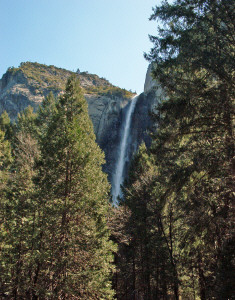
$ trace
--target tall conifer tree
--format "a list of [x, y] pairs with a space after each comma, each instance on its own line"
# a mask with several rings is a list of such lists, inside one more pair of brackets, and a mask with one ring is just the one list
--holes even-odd
[[[27, 118], [27, 113], [22, 113], [22, 123], [15, 128], [17, 133], [14, 134], [13, 139], [14, 143], [13, 148], [13, 162], [10, 169], [7, 183], [3, 188], [1, 185], [1, 194], [5, 195], [5, 201], [1, 202], [2, 236], [3, 245], [1, 249], [1, 254], [2, 270], [1, 274], [2, 290], [5, 296], [16, 299], [23, 298], [30, 298], [33, 270], [35, 257], [34, 252], [35, 248], [34, 239], [36, 238], [35, 233], [36, 224], [37, 202], [34, 196], [35, 192], [35, 187], [33, 180], [35, 173], [35, 160], [39, 158], [40, 153], [37, 142], [29, 133], [31, 129], [26, 126], [31, 123], [31, 114]], [[5, 171], [7, 170], [5, 165]]]
[[[226, 0], [177, 0], [170, 4], [166, 1], [154, 9], [151, 19], [161, 21], [157, 36], [150, 37], [155, 46], [147, 57], [152, 63], [153, 75], [165, 89], [167, 97], [158, 107], [158, 113], [154, 116], [159, 126], [152, 137], [153, 141], [150, 150], [151, 157], [157, 167], [154, 180], [146, 186], [147, 173], [136, 166], [133, 170], [134, 174], [131, 179], [138, 177], [127, 188], [125, 195], [126, 203], [131, 210], [132, 226], [132, 238], [138, 236], [132, 242], [137, 241], [141, 250], [150, 245], [158, 249], [154, 241], [157, 237], [157, 227], [163, 235], [162, 243], [166, 246], [171, 267], [167, 269], [172, 287], [163, 294], [158, 294], [158, 299], [165, 299], [170, 296], [176, 299], [233, 299], [234, 288], [229, 277], [234, 277], [234, 213], [234, 177], [235, 171], [234, 148], [234, 14], [234, 1]], [[149, 219], [152, 213], [147, 209], [150, 202], [155, 209], [147, 230], [145, 224]], [[142, 255], [142, 263], [150, 263], [151, 255], [147, 258]], [[146, 242], [145, 235], [149, 229], [150, 233]], [[144, 234], [136, 234], [141, 227]], [[145, 298], [149, 299], [149, 294], [145, 292]], [[226, 282], [221, 281], [226, 277]]]
[[106, 224], [109, 207], [109, 187], [106, 175], [102, 171], [101, 166], [104, 162], [104, 156], [96, 143], [91, 120], [89, 119], [87, 105], [78, 82], [74, 76], [68, 80], [65, 93], [59, 100], [52, 116], [48, 123], [47, 129], [42, 137], [42, 162], [40, 183], [41, 189], [43, 216], [42, 228], [45, 228], [43, 242], [48, 248], [44, 249], [47, 263], [43, 268], [41, 279], [47, 287], [48, 293], [59, 299], [111, 299], [113, 294], [109, 280], [110, 275], [113, 245], [109, 238], [109, 232]]
[[113, 299], [114, 293], [111, 286], [110, 278], [113, 267], [112, 263], [114, 246], [109, 237], [109, 231], [107, 227], [107, 220], [109, 212], [109, 186], [106, 175], [102, 171], [101, 167], [104, 162], [104, 156], [96, 143], [91, 120], [89, 119], [87, 105], [76, 77], [71, 77], [68, 81], [65, 94], [57, 101], [51, 94], [44, 102], [36, 116], [30, 107], [19, 115], [13, 138], [13, 145], [14, 163], [11, 167], [11, 174], [7, 177], [9, 163], [11, 159], [9, 142], [4, 139], [4, 134], [0, 130], [0, 155], [1, 159], [0, 172], [1, 203], [0, 207], [1, 229], [0, 241], [1, 253], [1, 297], [7, 297], [15, 299]]
[[[153, 75], [165, 88], [169, 98], [158, 107], [159, 111], [157, 118], [159, 125], [159, 129], [154, 138], [152, 149], [159, 167], [161, 181], [164, 192], [161, 197], [165, 202], [166, 208], [170, 202], [172, 208], [176, 213], [175, 224], [178, 228], [177, 241], [181, 251], [182, 266], [188, 270], [181, 274], [187, 276], [191, 283], [191, 288], [186, 282], [182, 281], [185, 298], [189, 292], [196, 289], [202, 300], [214, 297], [221, 299], [228, 297], [215, 292], [219, 281], [215, 280], [219, 273], [217, 269], [224, 257], [223, 252], [228, 251], [227, 244], [231, 253], [231, 243], [234, 239], [234, 227], [233, 223], [234, 213], [234, 129], [234, 26], [233, 18], [234, 1], [212, 0], [195, 0], [191, 1], [179, 0], [170, 5], [167, 0], [160, 6], [155, 8], [151, 19], [157, 19], [164, 23], [164, 27], [160, 28], [157, 37], [150, 37], [155, 46], [147, 57], [153, 62]], [[233, 269], [227, 266], [227, 273]], [[196, 282], [190, 279], [194, 278], [196, 273]], [[194, 276], [189, 277], [190, 271]]]

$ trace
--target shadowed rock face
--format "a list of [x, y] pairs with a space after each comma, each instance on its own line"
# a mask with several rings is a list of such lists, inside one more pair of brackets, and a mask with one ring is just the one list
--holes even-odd
[[[132, 118], [131, 128], [130, 132], [129, 141], [128, 152], [129, 162], [131, 158], [138, 149], [140, 145], [143, 141], [148, 148], [151, 144], [151, 139], [149, 133], [155, 128], [153, 120], [150, 114], [155, 111], [157, 103], [161, 100], [161, 97], [157, 97], [156, 94], [160, 91], [152, 89], [147, 94], [143, 93], [139, 95], [134, 112]], [[129, 163], [128, 161], [125, 170], [125, 174], [127, 174]]]
[[29, 85], [27, 79], [22, 72], [18, 72], [15, 74], [9, 72], [5, 73], [0, 81], [0, 114], [5, 110], [7, 111], [11, 119], [16, 119], [18, 112], [23, 110], [30, 105], [35, 108], [42, 102], [43, 96], [32, 90], [32, 86]]
[[156, 112], [156, 108], [158, 103], [162, 101], [165, 97], [164, 91], [158, 82], [152, 78], [151, 74], [152, 70], [152, 64], [150, 64], [147, 71], [146, 76], [144, 87], [144, 92], [139, 95], [132, 118], [131, 128], [130, 133], [129, 139], [128, 154], [128, 160], [125, 167], [125, 175], [127, 174], [128, 170], [129, 163], [131, 158], [138, 149], [138, 148], [143, 141], [148, 148], [151, 144], [151, 139], [149, 133], [154, 130], [158, 126], [154, 122], [151, 116], [152, 113]]
[[105, 153], [106, 165], [104, 166], [104, 170], [109, 176], [110, 182], [112, 177], [118, 155], [118, 147], [120, 142], [121, 126], [124, 117], [124, 113], [127, 106], [130, 100], [126, 99], [120, 98], [111, 99], [107, 97], [101, 97], [97, 99], [95, 96], [90, 97], [90, 96], [85, 95], [88, 103], [88, 108], [89, 114], [93, 123], [96, 136], [98, 144]]
[[[81, 85], [84, 91], [84, 95], [87, 101], [89, 114], [93, 123], [94, 129], [98, 143], [105, 153], [107, 162], [103, 169], [108, 173], [110, 180], [113, 170], [117, 147], [119, 140], [119, 131], [122, 120], [122, 112], [129, 100], [125, 94], [132, 98], [132, 93], [123, 90], [110, 84], [107, 80], [96, 75], [85, 72], [77, 74]], [[18, 113], [22, 111], [30, 105], [36, 110], [46, 96], [51, 92], [56, 96], [62, 94], [68, 78], [73, 72], [51, 66], [47, 66], [35, 63], [25, 63], [22, 67], [16, 68], [11, 68], [5, 73], [0, 81], [0, 115], [5, 109], [12, 120], [16, 119]]]
[[[123, 94], [123, 90], [120, 89], [121, 93], [112, 95], [98, 92], [100, 88], [113, 87], [106, 79], [100, 78], [96, 75], [83, 72], [78, 75], [87, 101], [89, 114], [93, 123], [94, 129], [98, 143], [105, 153], [106, 163], [103, 170], [108, 174], [110, 182], [115, 168], [122, 131], [122, 126], [128, 104], [130, 100]], [[67, 79], [73, 72], [51, 66], [47, 66], [34, 63], [26, 63], [25, 68], [10, 69], [5, 73], [0, 81], [0, 115], [5, 109], [12, 120], [16, 119], [18, 113], [30, 105], [36, 110], [43, 100], [51, 91], [57, 96], [63, 93]], [[145, 91], [138, 98], [135, 109], [133, 114], [129, 139], [128, 156], [130, 158], [143, 140], [147, 146], [150, 145], [150, 139], [147, 133], [147, 129], [152, 127], [152, 122], [149, 116], [149, 111], [153, 110], [156, 103], [160, 100], [163, 93], [158, 84], [151, 79], [151, 73], [149, 68], [146, 76]]]

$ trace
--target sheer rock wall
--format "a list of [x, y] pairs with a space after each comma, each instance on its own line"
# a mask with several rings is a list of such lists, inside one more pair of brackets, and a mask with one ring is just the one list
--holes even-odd
[[[106, 161], [104, 168], [108, 175], [111, 182], [116, 163], [118, 157], [119, 145], [122, 133], [122, 126], [128, 105], [131, 100], [124, 97], [117, 97], [105, 95], [91, 94], [84, 94], [88, 104], [89, 114], [93, 123], [94, 129], [98, 143], [105, 153]], [[16, 119], [18, 113], [30, 105], [36, 110], [38, 106], [42, 103], [44, 97], [51, 91], [56, 95], [62, 94], [63, 90], [61, 85], [57, 85], [54, 89], [48, 84], [47, 80], [42, 81], [39, 85], [35, 83], [35, 80], [25, 75], [20, 69], [14, 72], [7, 71], [0, 81], [0, 114], [5, 110], [7, 111], [12, 120]], [[133, 154], [143, 140], [148, 147], [151, 142], [147, 131], [153, 127], [153, 123], [150, 117], [149, 112], [153, 111], [158, 101], [160, 101], [163, 95], [163, 91], [159, 85], [151, 77], [151, 66], [149, 66], [146, 76], [145, 88], [143, 93], [139, 95], [132, 119], [131, 129], [131, 133], [129, 137], [129, 141], [128, 156], [126, 166], [126, 171], [128, 166], [128, 162]], [[79, 75], [82, 87], [103, 85], [112, 86], [107, 80], [100, 78], [96, 75], [89, 76], [85, 76]], [[54, 76], [59, 78], [61, 82], [65, 82], [72, 72], [54, 67], [50, 72], [54, 72]]]

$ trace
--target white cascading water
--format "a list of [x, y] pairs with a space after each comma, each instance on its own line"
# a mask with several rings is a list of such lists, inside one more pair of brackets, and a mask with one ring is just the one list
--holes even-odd
[[121, 189], [121, 185], [122, 185], [124, 179], [123, 176], [125, 164], [126, 155], [128, 143], [128, 139], [132, 117], [138, 97], [138, 95], [132, 98], [131, 102], [126, 115], [126, 119], [125, 120], [123, 133], [120, 145], [119, 151], [119, 155], [118, 160], [116, 166], [116, 170], [114, 175], [112, 191], [113, 203], [117, 204], [118, 200], [118, 196], [120, 196]]

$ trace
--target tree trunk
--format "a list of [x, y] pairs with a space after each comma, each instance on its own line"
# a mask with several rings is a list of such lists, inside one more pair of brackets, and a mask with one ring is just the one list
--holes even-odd
[[199, 282], [200, 296], [201, 300], [206, 300], [206, 292], [205, 279], [203, 271], [201, 265], [201, 260], [199, 260], [198, 266]]
[[133, 288], [132, 286], [133, 294], [133, 300], [138, 300], [136, 297], [136, 279], [135, 264], [135, 258], [133, 253], [132, 264], [133, 280]]

